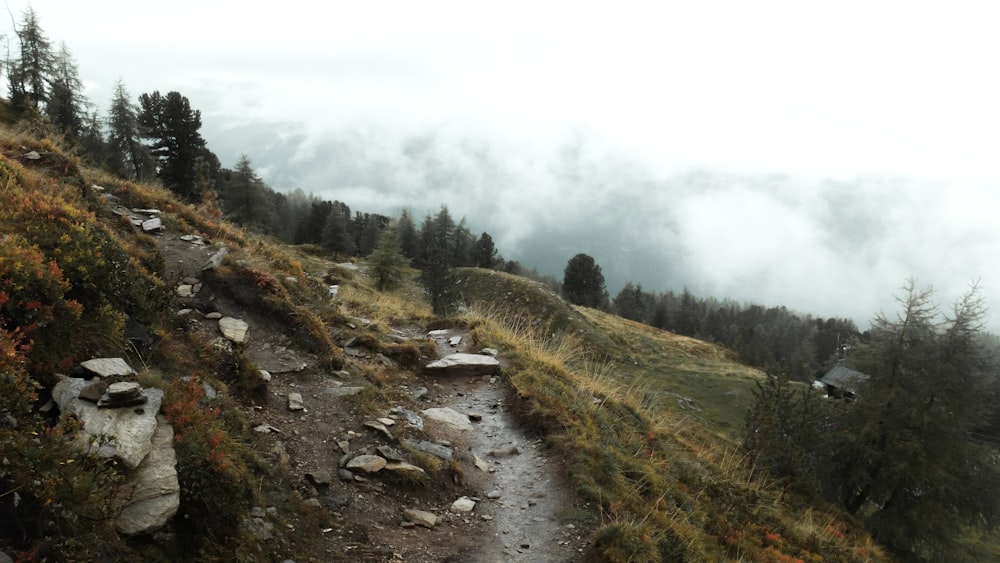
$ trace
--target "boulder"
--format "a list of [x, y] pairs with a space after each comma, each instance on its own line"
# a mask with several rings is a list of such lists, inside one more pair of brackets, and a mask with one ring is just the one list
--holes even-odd
[[154, 217], [149, 219], [141, 222], [141, 227], [144, 232], [149, 232], [158, 231], [163, 229], [162, 220], [158, 217]]
[[[142, 408], [136, 409], [127, 408], [109, 409], [99, 408], [95, 404], [79, 399], [79, 392], [88, 384], [86, 380], [78, 378], [64, 378], [56, 384], [52, 392], [53, 398], [63, 413], [72, 415], [81, 421], [82, 429], [78, 439], [82, 447], [101, 457], [118, 457], [128, 468], [135, 469], [152, 449], [151, 440], [157, 429], [157, 417], [163, 398], [163, 391], [155, 388], [142, 389], [141, 395], [148, 401]], [[103, 437], [92, 444], [89, 444], [91, 437]]]
[[496, 357], [481, 354], [455, 353], [426, 365], [425, 369], [428, 373], [469, 376], [492, 375], [498, 374], [500, 370], [500, 364]]
[[176, 455], [173, 445], [174, 431], [163, 416], [158, 416], [156, 429], [151, 440], [151, 448], [148, 454], [132, 474], [130, 490], [127, 502], [116, 519], [115, 524], [119, 532], [128, 535], [152, 532], [164, 526], [177, 512], [180, 502], [180, 490], [176, 468]]
[[305, 409], [302, 395], [297, 392], [292, 392], [288, 394], [287, 401], [287, 407], [289, 411], [302, 411]]

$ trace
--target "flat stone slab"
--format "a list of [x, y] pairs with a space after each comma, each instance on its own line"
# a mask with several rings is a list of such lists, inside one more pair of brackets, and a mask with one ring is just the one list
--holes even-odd
[[500, 364], [497, 358], [483, 354], [455, 353], [438, 360], [428, 363], [425, 367], [425, 371], [432, 373], [439, 373], [458, 374], [474, 376], [479, 375], [494, 375], [500, 372]]
[[152, 447], [148, 455], [136, 469], [134, 476], [134, 488], [127, 504], [118, 515], [115, 522], [116, 528], [122, 533], [129, 535], [154, 531], [165, 525], [176, 513], [180, 504], [180, 490], [176, 467], [176, 455], [173, 445], [174, 433], [172, 427], [162, 415], [157, 417], [158, 425], [151, 441]]
[[444, 407], [442, 408], [431, 408], [422, 411], [422, 414], [428, 419], [442, 423], [462, 431], [469, 430], [474, 430], [467, 415], [464, 415], [450, 408]]
[[360, 455], [348, 461], [346, 469], [356, 472], [371, 473], [375, 473], [383, 469], [388, 461], [380, 456], [370, 455]]
[[424, 453], [432, 455], [448, 461], [453, 460], [453, 452], [452, 448], [427, 441], [421, 441], [403, 440], [403, 445]]
[[80, 366], [89, 372], [100, 377], [129, 376], [136, 375], [135, 370], [129, 366], [125, 360], [121, 358], [98, 358], [81, 362]]

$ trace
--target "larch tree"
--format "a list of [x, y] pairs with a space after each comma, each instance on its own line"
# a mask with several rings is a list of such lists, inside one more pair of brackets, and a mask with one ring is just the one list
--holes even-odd
[[402, 253], [407, 259], [412, 260], [418, 258], [420, 247], [417, 231], [412, 217], [409, 211], [404, 209], [401, 213], [397, 223], [397, 232]]
[[120, 79], [116, 84], [106, 120], [108, 149], [109, 153], [107, 163], [111, 170], [128, 179], [140, 181], [155, 173], [155, 164], [153, 156], [148, 147], [143, 144], [139, 128], [137, 106], [131, 102], [131, 97], [124, 83]]
[[382, 232], [376, 249], [370, 256], [371, 272], [375, 279], [377, 288], [381, 291], [394, 289], [401, 285], [408, 261], [401, 251], [398, 236], [397, 226], [396, 222], [390, 222]]
[[17, 108], [33, 108], [40, 109], [48, 99], [48, 85], [54, 61], [51, 44], [41, 28], [34, 10], [30, 7], [25, 11], [20, 28], [15, 26], [14, 30], [19, 42], [19, 58], [7, 61], [10, 96], [12, 104]]
[[853, 368], [871, 377], [862, 387], [845, 426], [831, 446], [835, 493], [848, 511], [862, 516], [872, 534], [905, 558], [916, 560], [945, 560], [966, 527], [994, 527], [1000, 524], [1000, 500], [995, 492], [1000, 484], [1000, 471], [994, 451], [970, 439], [970, 433], [983, 424], [989, 413], [996, 366], [981, 344], [984, 305], [975, 286], [956, 303], [949, 315], [941, 315], [932, 300], [932, 290], [918, 290], [914, 281], [909, 281], [900, 300], [901, 310], [893, 320], [879, 313], [870, 330], [870, 341], [855, 347], [849, 360]]
[[249, 158], [244, 154], [240, 158], [236, 166], [226, 178], [221, 188], [222, 209], [235, 222], [245, 227], [254, 229], [260, 232], [269, 232], [274, 222], [274, 214], [268, 198], [268, 188], [253, 169]]
[[77, 67], [68, 48], [65, 43], [61, 43], [58, 51], [52, 59], [50, 87], [44, 112], [56, 130], [71, 139], [78, 140], [84, 127], [84, 109], [86, 101], [82, 93], [83, 87]]

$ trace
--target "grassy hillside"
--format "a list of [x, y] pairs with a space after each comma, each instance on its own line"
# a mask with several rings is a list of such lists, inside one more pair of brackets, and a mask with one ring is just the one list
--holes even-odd
[[[510, 363], [502, 375], [523, 418], [562, 459], [579, 492], [592, 502], [593, 512], [570, 516], [597, 524], [592, 559], [619, 561], [876, 561], [888, 558], [852, 520], [833, 508], [810, 506], [744, 465], [735, 440], [760, 373], [741, 364], [724, 349], [565, 303], [546, 286], [504, 273], [472, 269], [460, 270], [457, 283], [464, 307], [449, 319], [434, 318], [413, 276], [400, 290], [381, 294], [363, 272], [336, 265], [316, 249], [287, 247], [240, 231], [220, 219], [218, 208], [183, 205], [158, 186], [126, 182], [88, 168], [51, 141], [0, 128], [0, 415], [0, 446], [5, 464], [0, 472], [0, 548], [31, 559], [128, 560], [269, 560], [293, 545], [307, 553], [318, 528], [336, 530], [344, 545], [326, 548], [329, 559], [359, 558], [358, 537], [347, 523], [295, 500], [287, 472], [266, 458], [263, 439], [250, 430], [246, 414], [264, 392], [253, 363], [241, 350], [223, 354], [171, 308], [175, 280], [159, 239], [139, 232], [114, 210], [115, 206], [158, 209], [171, 232], [197, 233], [231, 253], [205, 283], [220, 296], [269, 319], [294, 347], [331, 370], [347, 366], [364, 376], [371, 387], [361, 400], [371, 413], [405, 400], [397, 388], [407, 375], [356, 362], [336, 343], [351, 338], [413, 370], [427, 350], [390, 338], [393, 327], [467, 325], [480, 346], [497, 347]], [[40, 411], [55, 377], [82, 360], [99, 355], [121, 356], [140, 369], [142, 383], [166, 390], [165, 411], [174, 425], [183, 503], [168, 539], [120, 538], [109, 527], [105, 497], [121, 480], [113, 466], [72, 452], [73, 421], [52, 419]], [[239, 522], [264, 497], [281, 498], [287, 532], [269, 544], [251, 536]], [[212, 400], [193, 382], [211, 384], [223, 392]], [[340, 284], [340, 303], [330, 302], [328, 284]], [[430, 479], [449, 479], [445, 470]]]

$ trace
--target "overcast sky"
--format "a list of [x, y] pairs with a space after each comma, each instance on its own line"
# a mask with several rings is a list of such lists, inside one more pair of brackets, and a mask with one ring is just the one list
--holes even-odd
[[[258, 2], [229, 3], [183, 0], [168, 2], [35, 0], [31, 3], [49, 39], [69, 45], [92, 100], [105, 109], [119, 77], [132, 93], [179, 90], [202, 112], [204, 137], [228, 167], [244, 152], [272, 188], [302, 190], [345, 202], [356, 210], [396, 214], [406, 206], [419, 216], [444, 204], [475, 231], [490, 231], [505, 256], [561, 278], [566, 261], [579, 251], [593, 255], [602, 266], [613, 295], [627, 279], [655, 291], [688, 287], [698, 294], [783, 305], [816, 315], [852, 317], [863, 327], [878, 309], [893, 310], [892, 297], [908, 276], [938, 288], [938, 300], [947, 304], [977, 278], [994, 310], [989, 327], [1000, 333], [1000, 225], [995, 218], [999, 194], [1000, 79], [998, 73], [1000, 4], [993, 2], [585, 2]], [[17, 21], [28, 2], [7, 2]]]

